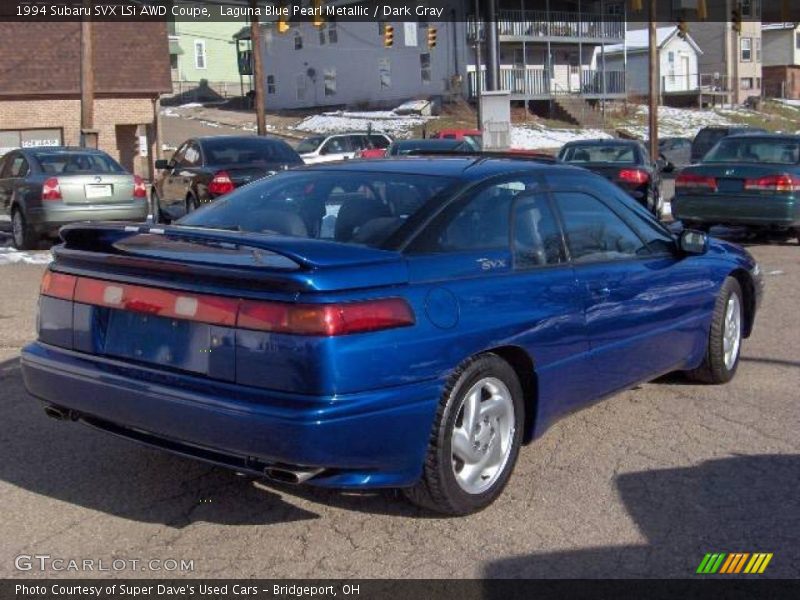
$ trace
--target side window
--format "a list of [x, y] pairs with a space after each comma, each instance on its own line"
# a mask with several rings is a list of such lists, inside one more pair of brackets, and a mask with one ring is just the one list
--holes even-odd
[[412, 243], [409, 249], [415, 253], [472, 251], [509, 248], [510, 244], [511, 211], [514, 200], [518, 195], [535, 190], [539, 184], [528, 177], [518, 177], [514, 180], [510, 180], [485, 186], [466, 199], [454, 203], [438, 216]]
[[321, 150], [321, 154], [329, 154], [344, 153], [349, 151], [345, 136], [333, 137], [325, 143]]
[[192, 143], [187, 145], [183, 159], [182, 164], [186, 166], [196, 166], [200, 165], [201, 155], [198, 144]]
[[562, 217], [570, 255], [575, 263], [585, 263], [628, 259], [651, 254], [646, 245], [625, 222], [599, 200], [588, 194], [577, 192], [556, 192], [554, 196]]
[[370, 147], [367, 136], [365, 135], [349, 135], [348, 138], [351, 151], [360, 150]]
[[546, 195], [542, 194], [519, 196], [515, 205], [513, 215], [513, 239], [514, 265], [519, 268], [526, 268], [556, 264], [566, 262], [560, 230]]
[[11, 159], [10, 177], [15, 178], [20, 178], [25, 177], [28, 173], [28, 165], [26, 159], [21, 155], [16, 155]]
[[368, 137], [373, 148], [383, 149], [388, 147], [390, 143], [386, 136], [373, 134]]
[[176, 151], [172, 157], [172, 161], [177, 165], [183, 164], [185, 159], [184, 158], [186, 150], [188, 146], [185, 142], [184, 144], [179, 147]]

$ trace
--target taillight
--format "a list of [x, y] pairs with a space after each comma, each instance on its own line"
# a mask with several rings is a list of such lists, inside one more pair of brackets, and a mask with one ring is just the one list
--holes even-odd
[[685, 189], [702, 189], [717, 190], [717, 183], [716, 178], [693, 173], [680, 173], [675, 181], [675, 187]]
[[73, 276], [47, 271], [42, 281], [41, 295], [65, 299], [80, 303], [117, 309], [175, 319], [189, 320], [223, 326], [297, 335], [336, 336], [414, 325], [415, 320], [411, 307], [401, 298], [392, 298], [334, 304], [297, 304], [256, 301], [188, 293]]
[[75, 292], [77, 277], [47, 270], [42, 279], [40, 290], [41, 295], [68, 300], [72, 300]]
[[404, 300], [395, 298], [337, 304], [288, 304], [252, 301], [242, 301], [236, 325], [242, 328], [302, 335], [333, 336], [380, 330], [413, 325], [415, 321], [411, 308]]
[[147, 198], [147, 193], [146, 186], [144, 181], [141, 177], [134, 175], [134, 181], [133, 198]]
[[790, 192], [800, 191], [800, 178], [784, 173], [782, 174], [777, 174], [751, 179], [745, 179], [744, 186], [744, 190], [759, 191]]
[[650, 176], [646, 171], [639, 169], [621, 169], [618, 175], [618, 180], [628, 183], [643, 184], [649, 182]]
[[234, 190], [235, 186], [229, 175], [226, 171], [220, 171], [215, 174], [208, 187], [210, 193], [215, 196], [220, 196], [228, 193]]
[[54, 177], [51, 177], [44, 181], [42, 188], [42, 194], [41, 199], [44, 201], [55, 201], [62, 200], [62, 196], [58, 179]]
[[198, 321], [224, 326], [235, 326], [239, 300], [213, 296], [199, 295], [118, 283], [109, 282], [86, 278], [79, 278], [75, 289], [74, 302], [102, 306], [170, 318]]

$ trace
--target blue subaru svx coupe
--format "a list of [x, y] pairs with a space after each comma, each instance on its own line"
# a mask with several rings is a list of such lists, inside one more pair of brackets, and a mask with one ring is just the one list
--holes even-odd
[[281, 173], [234, 192], [170, 225], [78, 224], [66, 227], [42, 282], [37, 341], [24, 348], [21, 365], [28, 391], [42, 400], [50, 417], [78, 421], [139, 442], [274, 480], [343, 488], [402, 487], [411, 501], [443, 513], [464, 514], [481, 509], [496, 499], [509, 479], [522, 444], [540, 436], [562, 414], [672, 371], [686, 371], [691, 379], [707, 383], [727, 383], [736, 372], [742, 339], [750, 335], [763, 287], [759, 266], [744, 249], [687, 229], [677, 238], [611, 182], [580, 168], [507, 157], [460, 155], [330, 163]]

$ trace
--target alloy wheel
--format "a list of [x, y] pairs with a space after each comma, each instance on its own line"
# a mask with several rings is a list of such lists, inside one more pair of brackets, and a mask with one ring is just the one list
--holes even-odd
[[741, 310], [739, 298], [734, 292], [729, 297], [726, 307], [723, 337], [723, 347], [725, 367], [729, 370], [733, 368], [737, 360], [741, 342]]

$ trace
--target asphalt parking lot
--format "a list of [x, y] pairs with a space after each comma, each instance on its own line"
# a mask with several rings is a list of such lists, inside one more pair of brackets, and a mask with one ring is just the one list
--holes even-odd
[[[745, 342], [740, 369], [733, 383], [718, 387], [691, 386], [677, 375], [642, 386], [563, 419], [523, 452], [505, 494], [489, 509], [467, 518], [440, 518], [412, 507], [390, 492], [361, 495], [262, 484], [223, 470], [144, 448], [76, 424], [65, 424], [46, 418], [39, 404], [24, 392], [18, 364], [19, 349], [34, 336], [36, 296], [43, 265], [13, 264], [0, 266], [0, 489], [4, 518], [0, 519], [0, 577], [79, 576], [155, 577], [189, 575], [197, 577], [691, 577], [706, 552], [772, 552], [773, 558], [764, 576], [800, 577], [800, 498], [797, 493], [800, 476], [800, 247], [795, 241], [750, 246], [767, 275], [766, 297], [753, 337]], [[14, 566], [18, 555], [39, 555], [80, 560], [194, 560], [192, 573], [127, 569], [107, 572], [21, 571]]]

